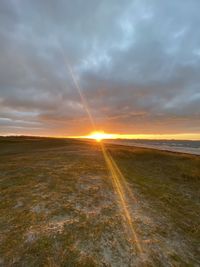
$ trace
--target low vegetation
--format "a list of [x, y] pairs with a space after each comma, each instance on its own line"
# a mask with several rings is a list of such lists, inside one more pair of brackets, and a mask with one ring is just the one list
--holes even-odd
[[65, 139], [36, 138], [24, 137], [0, 137], [0, 146], [0, 266], [42, 266], [80, 267], [105, 266], [200, 266], [200, 260], [200, 216], [200, 205], [199, 201], [200, 191], [200, 157], [191, 155], [140, 148], [105, 144], [107, 148], [123, 174], [132, 193], [137, 200], [136, 202], [130, 202], [133, 224], [144, 251], [144, 255], [139, 255], [134, 243], [130, 242], [111, 182], [99, 143]]

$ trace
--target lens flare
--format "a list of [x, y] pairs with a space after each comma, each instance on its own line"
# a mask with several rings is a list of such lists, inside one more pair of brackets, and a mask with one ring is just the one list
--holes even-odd
[[138, 252], [141, 256], [143, 254], [143, 250], [141, 244], [141, 243], [134, 228], [133, 219], [132, 221], [131, 214], [129, 204], [128, 196], [130, 196], [131, 195], [134, 200], [135, 201], [136, 201], [135, 197], [133, 197], [131, 192], [128, 188], [127, 183], [125, 187], [123, 184], [125, 184], [125, 179], [117, 166], [109, 152], [106, 149], [103, 143], [100, 144], [103, 154], [104, 158], [110, 173], [113, 186], [114, 189], [117, 194], [118, 201], [119, 207], [122, 213], [122, 215], [124, 219], [125, 220], [127, 233], [130, 237], [132, 243], [135, 243]]
[[70, 64], [68, 62], [67, 67], [72, 78], [74, 84], [80, 96], [80, 98], [91, 123], [92, 126], [95, 131], [90, 134], [86, 138], [94, 139], [99, 142], [101, 150], [105, 160], [107, 167], [109, 171], [113, 187], [117, 197], [120, 210], [125, 223], [125, 229], [131, 240], [135, 245], [140, 256], [144, 255], [140, 240], [139, 239], [135, 229], [131, 215], [131, 212], [129, 204], [129, 200], [137, 201], [127, 184], [123, 175], [118, 167], [116, 163], [106, 148], [101, 140], [106, 139], [113, 138], [113, 134], [107, 134], [102, 131], [96, 131], [95, 123], [89, 108], [87, 101], [84, 96], [80, 86], [76, 77], [71, 68]]

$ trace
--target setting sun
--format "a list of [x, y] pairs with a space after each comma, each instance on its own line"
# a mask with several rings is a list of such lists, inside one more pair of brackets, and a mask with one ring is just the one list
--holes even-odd
[[99, 142], [103, 139], [112, 139], [114, 138], [114, 134], [110, 134], [106, 133], [103, 131], [96, 131], [94, 132], [93, 132], [87, 136], [85, 137], [87, 138], [97, 140], [95, 141]]
[[[103, 131], [94, 131], [87, 135], [77, 136], [66, 136], [69, 138], [93, 139], [99, 142], [104, 139], [139, 139], [158, 140], [164, 140], [162, 139], [169, 140], [175, 139], [180, 140], [187, 140], [185, 139], [192, 140], [198, 140], [199, 138], [199, 134], [191, 134], [187, 133], [177, 134], [122, 134], [110, 133], [106, 133]], [[62, 137], [64, 136], [59, 136]]]

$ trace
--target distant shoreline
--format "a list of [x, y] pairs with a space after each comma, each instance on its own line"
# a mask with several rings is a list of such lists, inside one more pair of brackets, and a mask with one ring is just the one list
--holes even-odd
[[[196, 155], [200, 156], [200, 146], [195, 147], [183, 146], [178, 146], [178, 144], [181, 144], [185, 142], [197, 142], [198, 145], [200, 145], [200, 141], [191, 141], [183, 140], [185, 141], [175, 140], [116, 140], [112, 139], [114, 140], [106, 140], [104, 141], [105, 143], [118, 145], [129, 146], [133, 147], [133, 146], [137, 147], [154, 149], [163, 151], [180, 153], [184, 153], [189, 154]], [[171, 146], [173, 145], [169, 146], [170, 142], [175, 145]], [[161, 143], [169, 143], [167, 144], [163, 144]], [[157, 144], [152, 144], [154, 143], [159, 143]]]
[[[181, 153], [200, 156], [200, 140], [180, 140], [170, 139], [172, 140], [159, 139], [155, 140], [151, 139], [104, 139], [104, 143], [116, 145], [120, 145], [133, 147], [137, 147], [153, 149], [170, 152]], [[14, 137], [14, 139], [24, 140], [22, 139], [29, 140], [27, 139], [40, 140], [38, 139], [46, 140], [50, 139], [55, 140], [73, 140], [86, 141], [84, 142], [91, 141], [96, 142], [96, 141], [92, 139], [76, 138], [70, 138], [66, 137], [61, 138], [57, 137], [32, 136], [25, 136], [22, 135], [18, 136], [0, 136], [0, 141], [2, 140], [3, 141], [7, 140], [11, 141]]]

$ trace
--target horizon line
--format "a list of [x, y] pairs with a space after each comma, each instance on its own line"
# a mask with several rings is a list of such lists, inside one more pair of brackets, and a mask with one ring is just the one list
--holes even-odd
[[[107, 140], [111, 139], [114, 140], [120, 139], [129, 140], [156, 140], [164, 140], [191, 141], [200, 141], [200, 134], [187, 133], [179, 134], [112, 134], [108, 134], [106, 133], [105, 135], [109, 136], [102, 139]], [[67, 135], [36, 135], [22, 134], [18, 134], [12, 133], [14, 134], [6, 134], [0, 135], [0, 137], [36, 137], [51, 138], [55, 138], [62, 139], [60, 138], [76, 139], [80, 139], [93, 140], [94, 138], [89, 135], [84, 135], [80, 136], [72, 135], [73, 136]]]

